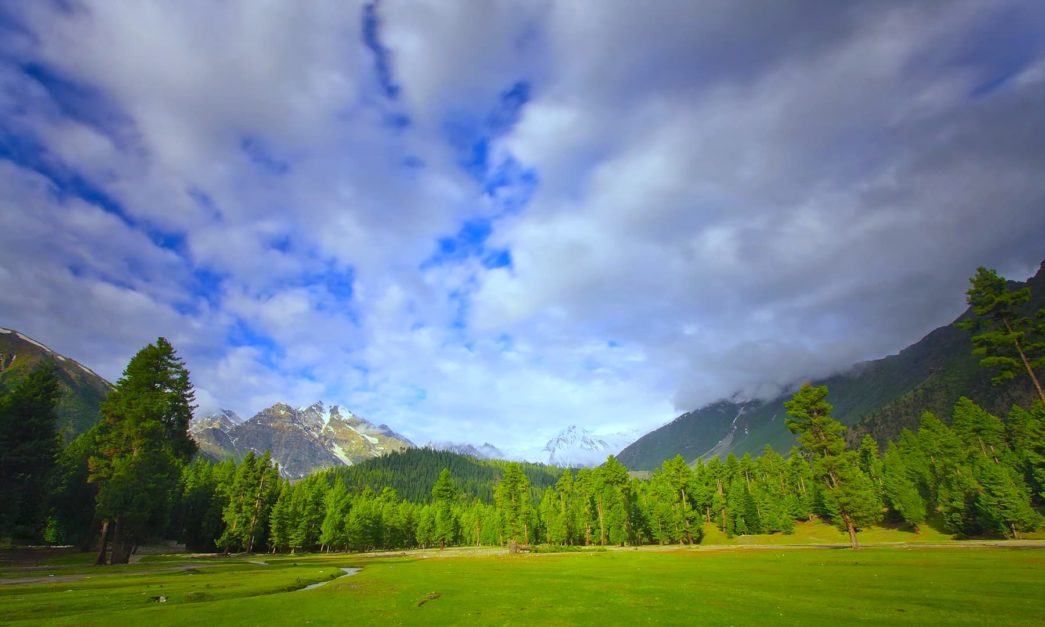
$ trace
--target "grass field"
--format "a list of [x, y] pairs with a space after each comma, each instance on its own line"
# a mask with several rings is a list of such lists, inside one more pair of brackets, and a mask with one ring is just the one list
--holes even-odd
[[[90, 556], [54, 557], [35, 567], [9, 566], [0, 571], [0, 622], [67, 625], [268, 624], [615, 624], [660, 623], [718, 625], [779, 624], [803, 625], [854, 622], [873, 624], [977, 624], [1040, 625], [1045, 612], [1045, 549], [999, 547], [872, 547], [857, 551], [824, 548], [784, 549], [765, 546], [723, 550], [719, 547], [653, 549], [509, 556], [495, 549], [414, 552], [392, 555], [321, 555], [232, 557], [147, 556], [137, 565], [99, 568], [87, 565]], [[337, 579], [342, 567], [360, 567], [361, 573]], [[329, 581], [319, 589], [300, 591], [307, 584]]]
[[[837, 527], [819, 520], [808, 522], [797, 522], [793, 534], [762, 534], [729, 538], [713, 524], [707, 524], [703, 526], [704, 536], [701, 545], [849, 545], [848, 535]], [[951, 536], [926, 525], [917, 534], [905, 529], [876, 526], [861, 531], [858, 535], [859, 542], [868, 544], [895, 543], [915, 544], [922, 543], [946, 543], [954, 541]]]

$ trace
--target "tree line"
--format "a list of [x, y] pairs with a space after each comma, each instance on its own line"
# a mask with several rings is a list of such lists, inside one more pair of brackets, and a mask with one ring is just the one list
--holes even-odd
[[[1039, 510], [1045, 502], [1045, 406], [1039, 403], [1028, 410], [1015, 407], [1003, 421], [964, 397], [956, 405], [948, 423], [927, 413], [916, 431], [907, 430], [883, 449], [868, 436], [854, 449], [845, 447], [844, 426], [831, 419], [826, 388], [805, 386], [787, 404], [799, 443], [785, 458], [768, 446], [759, 457], [732, 455], [690, 465], [680, 457], [668, 460], [646, 480], [634, 477], [612, 456], [599, 467], [559, 470], [555, 483], [535, 491], [521, 464], [503, 463], [489, 499], [465, 492], [447, 467], [425, 489], [425, 498], [405, 499], [393, 488], [351, 487], [341, 470], [320, 472], [296, 483], [282, 478], [267, 455], [248, 454], [241, 462], [212, 463], [200, 458], [185, 467], [173, 505], [177, 516], [169, 533], [198, 551], [354, 551], [471, 545], [502, 546], [537, 544], [576, 546], [700, 543], [706, 525], [713, 525], [729, 536], [793, 532], [796, 522], [823, 518], [850, 532], [855, 546], [858, 530], [883, 522], [916, 530], [928, 524], [958, 536], [1016, 537], [1041, 525]], [[420, 450], [414, 457], [441, 459], [447, 454]]]

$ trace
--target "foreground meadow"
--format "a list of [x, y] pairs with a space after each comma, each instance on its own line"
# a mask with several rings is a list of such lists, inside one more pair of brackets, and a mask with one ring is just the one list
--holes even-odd
[[[60, 625], [185, 624], [257, 625], [262, 624], [594, 624], [656, 623], [693, 624], [838, 624], [844, 621], [877, 624], [1039, 624], [1045, 610], [1045, 551], [1035, 547], [924, 547], [871, 547], [858, 551], [821, 548], [683, 548], [547, 554], [508, 555], [496, 550], [451, 550], [378, 555], [354, 554], [234, 557], [154, 556], [125, 567], [92, 568], [81, 556], [57, 558], [34, 567], [5, 567], [0, 574], [0, 622]], [[362, 568], [359, 573], [337, 579], [345, 567]], [[329, 582], [311, 591], [299, 589], [318, 582]]]

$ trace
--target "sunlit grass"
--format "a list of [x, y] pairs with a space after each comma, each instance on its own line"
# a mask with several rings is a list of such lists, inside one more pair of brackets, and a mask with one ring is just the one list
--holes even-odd
[[[703, 545], [820, 545], [849, 544], [848, 534], [836, 527], [817, 519], [813, 521], [796, 523], [794, 533], [790, 534], [769, 534], [728, 537], [713, 524], [704, 524], [704, 534]], [[951, 536], [926, 525], [916, 533], [911, 530], [878, 526], [868, 528], [858, 533], [858, 541], [862, 543], [944, 543], [954, 541]]]
[[[432, 551], [380, 556], [324, 554], [273, 557], [171, 559], [127, 567], [94, 568], [90, 579], [0, 586], [0, 615], [4, 621], [67, 625], [178, 624], [256, 625], [261, 624], [625, 624], [654, 622], [684, 624], [835, 624], [858, 622], [877, 624], [1038, 624], [1045, 611], [1045, 552], [1002, 548], [873, 547], [859, 551], [817, 548], [797, 551], [765, 547], [758, 551], [681, 548], [509, 556], [499, 551]], [[325, 579], [331, 582], [315, 591], [287, 592]], [[361, 573], [333, 581], [348, 565], [364, 568]], [[152, 599], [164, 595], [164, 604]]]

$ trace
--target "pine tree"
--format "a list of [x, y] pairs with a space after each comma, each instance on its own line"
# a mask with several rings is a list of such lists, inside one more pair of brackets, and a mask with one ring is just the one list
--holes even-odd
[[926, 514], [925, 502], [911, 478], [899, 448], [890, 444], [882, 460], [882, 478], [883, 492], [885, 503], [894, 514], [917, 531], [918, 527], [924, 522]]
[[364, 551], [373, 549], [380, 545], [382, 536], [381, 523], [381, 510], [372, 491], [368, 488], [353, 498], [345, 525], [348, 549]]
[[576, 520], [574, 486], [573, 473], [567, 468], [558, 480], [553, 489], [546, 491], [541, 503], [541, 510], [542, 518], [546, 526], [547, 542], [554, 544], [566, 545], [574, 543]]
[[351, 498], [343, 482], [336, 482], [332, 488], [326, 492], [325, 501], [324, 516], [321, 525], [321, 531], [319, 540], [320, 544], [328, 550], [345, 547], [348, 543], [348, 534], [346, 525], [352, 502]]
[[177, 486], [181, 465], [188, 462], [197, 449], [187, 430], [192, 415], [194, 396], [188, 371], [166, 339], [160, 337], [156, 343], [145, 347], [132, 358], [117, 384], [101, 407], [102, 416], [97, 441], [97, 448], [90, 460], [90, 481], [98, 484], [96, 511], [102, 522], [102, 540], [98, 563], [105, 564], [106, 541], [112, 524], [113, 545], [112, 564], [127, 563], [134, 547], [148, 534], [165, 528], [171, 497]]
[[574, 515], [574, 527], [578, 544], [589, 545], [594, 544], [595, 524], [594, 473], [589, 468], [582, 468], [577, 471], [574, 481], [573, 499], [569, 507]]
[[670, 490], [672, 507], [677, 520], [679, 533], [676, 537], [678, 541], [685, 541], [693, 545], [695, 535], [699, 535], [698, 515], [693, 506], [692, 487], [694, 480], [694, 475], [692, 470], [680, 454], [666, 461], [662, 464], [661, 473]]
[[291, 508], [292, 494], [293, 489], [289, 481], [281, 481], [277, 497], [271, 512], [269, 522], [269, 545], [272, 552], [286, 551], [290, 545], [290, 532], [292, 527], [293, 513]]
[[223, 513], [223, 519], [226, 526], [224, 532], [217, 542], [218, 547], [228, 552], [234, 549], [250, 551], [258, 528], [261, 511], [266, 499], [264, 482], [266, 475], [264, 465], [268, 465], [268, 453], [263, 458], [259, 458], [250, 450], [237, 467], [231, 488], [229, 501]]
[[605, 462], [594, 470], [593, 475], [594, 496], [599, 525], [599, 544], [616, 544], [635, 543], [638, 511], [636, 496], [626, 469], [614, 456], [610, 455]]
[[530, 484], [520, 465], [516, 463], [509, 463], [506, 468], [502, 477], [495, 488], [494, 497], [501, 523], [501, 528], [504, 540], [513, 551], [518, 544], [527, 544], [530, 540], [531, 515]]
[[291, 508], [294, 513], [293, 521], [294, 525], [290, 533], [290, 541], [292, 550], [313, 550], [319, 546], [322, 529], [322, 523], [326, 514], [326, 494], [330, 486], [324, 476], [319, 474], [310, 476], [295, 487], [291, 503]]
[[877, 443], [870, 435], [866, 435], [862, 438], [858, 452], [860, 469], [866, 474], [873, 484], [880, 487], [882, 483], [882, 476], [883, 470], [881, 457], [880, 457]]
[[453, 504], [457, 494], [457, 488], [448, 468], [443, 468], [432, 489], [432, 493], [435, 515], [433, 532], [435, 541], [439, 543], [441, 551], [446, 545], [454, 542], [458, 533], [458, 522], [453, 511]]
[[1007, 440], [1012, 448], [1017, 466], [1023, 474], [1026, 482], [1030, 485], [1039, 502], [1045, 502], [1045, 404], [1039, 402], [1034, 404], [1029, 411], [1015, 406], [1010, 411], [1006, 424]]
[[56, 408], [60, 392], [53, 365], [47, 364], [36, 369], [0, 398], [0, 495], [0, 537], [10, 534], [32, 539], [39, 539], [43, 532], [49, 484], [59, 451], [55, 425], [57, 419]]
[[977, 470], [977, 478], [981, 487], [976, 497], [975, 504], [977, 512], [983, 521], [986, 528], [1009, 537], [1018, 537], [1021, 531], [1033, 531], [1041, 522], [1041, 517], [1030, 506], [1028, 492], [1024, 483], [1013, 476], [1009, 469], [1000, 464], [986, 463], [979, 466]]
[[972, 310], [973, 316], [957, 325], [973, 332], [973, 353], [982, 357], [981, 364], [996, 371], [993, 381], [999, 383], [1015, 378], [1021, 371], [1029, 377], [1041, 401], [1045, 404], [1045, 393], [1034, 370], [1045, 365], [1045, 311], [1039, 310], [1030, 316], [1021, 314], [1018, 308], [1030, 300], [1030, 288], [1026, 287], [1016, 290], [1010, 290], [1005, 280], [994, 271], [981, 266], [970, 280], [971, 286], [967, 292], [967, 300]]
[[189, 550], [198, 551], [212, 551], [216, 549], [215, 541], [222, 533], [224, 524], [222, 516], [225, 503], [219, 491], [216, 465], [198, 458], [183, 470], [181, 485], [179, 538], [183, 540]]
[[96, 425], [75, 439], [62, 451], [58, 459], [52, 492], [49, 499], [51, 511], [55, 519], [55, 537], [50, 540], [65, 544], [77, 544], [83, 552], [90, 551], [90, 546], [96, 539], [98, 524], [96, 516], [97, 484], [89, 483], [89, 460], [97, 448], [97, 438], [100, 426]]
[[417, 513], [415, 532], [415, 537], [418, 545], [423, 548], [426, 548], [433, 543], [434, 529], [434, 513], [432, 507], [428, 506], [422, 506]]
[[881, 516], [881, 506], [872, 482], [860, 468], [857, 455], [846, 451], [845, 436], [846, 427], [831, 417], [832, 406], [825, 400], [828, 391], [826, 386], [814, 387], [806, 383], [784, 406], [790, 416], [784, 421], [788, 428], [798, 436], [798, 440], [803, 450], [813, 461], [815, 473], [820, 476], [825, 488], [824, 497], [829, 510], [849, 534], [852, 548], [858, 548], [857, 531], [859, 526], [875, 522]]
[[964, 396], [957, 401], [952, 414], [952, 428], [954, 432], [961, 440], [967, 449], [975, 451], [986, 459], [998, 463], [1008, 450], [1004, 423], [999, 419], [983, 409]]

